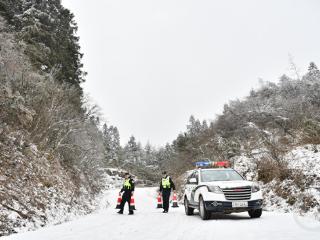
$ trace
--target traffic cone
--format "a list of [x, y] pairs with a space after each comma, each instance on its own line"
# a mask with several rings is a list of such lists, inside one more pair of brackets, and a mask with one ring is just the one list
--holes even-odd
[[176, 193], [173, 193], [172, 203], [172, 207], [180, 207], [178, 205]]
[[162, 208], [163, 206], [161, 194], [159, 192], [157, 199], [157, 208]]
[[130, 205], [129, 209], [132, 210], [136, 210], [135, 206], [134, 195], [132, 195], [130, 201]]
[[120, 209], [120, 205], [122, 201], [122, 196], [120, 192], [117, 200], [117, 202], [116, 209]]

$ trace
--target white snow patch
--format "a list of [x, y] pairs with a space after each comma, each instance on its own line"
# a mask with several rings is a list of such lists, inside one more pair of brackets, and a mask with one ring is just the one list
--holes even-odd
[[317, 240], [320, 238], [320, 224], [313, 219], [305, 217], [298, 217], [290, 213], [268, 212], [263, 212], [262, 218], [256, 219], [250, 219], [247, 213], [243, 213], [218, 216], [212, 216], [211, 220], [202, 221], [196, 212], [194, 216], [185, 216], [183, 205], [178, 208], [170, 208], [169, 214], [163, 214], [161, 209], [156, 209], [156, 188], [137, 188], [135, 196], [137, 210], [133, 216], [127, 216], [127, 205], [124, 215], [117, 215], [115, 207], [118, 191], [114, 190], [106, 192], [106, 199], [112, 203], [108, 209], [80, 218], [74, 221], [55, 226], [48, 227], [31, 232], [4, 237], [3, 240], [25, 240], [29, 239], [36, 240], [55, 240], [59, 239], [72, 240], [103, 240], [108, 239], [117, 240], [130, 239], [134, 240], [147, 239], [160, 240], [164, 239], [177, 240], [193, 240], [197, 239], [206, 240], [219, 239], [238, 240], [241, 236], [247, 240], [266, 239], [285, 239], [298, 240], [302, 239]]

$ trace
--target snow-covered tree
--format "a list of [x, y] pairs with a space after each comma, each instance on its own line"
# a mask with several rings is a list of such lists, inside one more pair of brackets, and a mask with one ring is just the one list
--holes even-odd
[[104, 124], [102, 129], [103, 141], [105, 149], [105, 157], [108, 163], [111, 164], [119, 165], [119, 160], [121, 148], [120, 143], [120, 136], [117, 127], [112, 126], [108, 127], [107, 124]]
[[304, 80], [307, 80], [313, 82], [320, 82], [320, 72], [318, 68], [314, 62], [311, 62], [309, 65], [308, 69], [308, 73], [304, 76]]
[[131, 136], [127, 144], [125, 145], [124, 150], [124, 159], [122, 159], [126, 162], [137, 164], [139, 164], [141, 161], [142, 150], [141, 145], [138, 141], [137, 143], [136, 140], [134, 136]]
[[187, 126], [187, 130], [188, 134], [192, 135], [190, 136], [195, 136], [201, 133], [202, 129], [202, 126], [200, 120], [196, 119], [195, 118], [192, 114], [189, 119], [189, 122]]

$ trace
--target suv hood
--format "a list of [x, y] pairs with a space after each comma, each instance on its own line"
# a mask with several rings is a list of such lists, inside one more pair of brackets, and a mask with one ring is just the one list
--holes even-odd
[[221, 188], [230, 188], [241, 187], [252, 186], [253, 184], [253, 182], [244, 180], [240, 180], [238, 181], [219, 181], [209, 182], [205, 182], [201, 183], [204, 185], [213, 186], [219, 186]]

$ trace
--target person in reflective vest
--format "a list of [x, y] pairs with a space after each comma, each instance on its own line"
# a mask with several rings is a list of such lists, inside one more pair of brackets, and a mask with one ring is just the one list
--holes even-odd
[[119, 214], [123, 214], [124, 206], [126, 202], [128, 203], [129, 211], [129, 215], [131, 215], [134, 213], [132, 209], [130, 209], [130, 203], [132, 194], [133, 196], [135, 186], [134, 181], [131, 177], [129, 173], [126, 173], [125, 176], [125, 180], [122, 188], [120, 192], [120, 194], [123, 193], [122, 196], [122, 200], [120, 205], [120, 209], [118, 212]]
[[171, 188], [174, 192], [175, 190], [175, 186], [170, 176], [168, 176], [167, 172], [163, 172], [163, 176], [161, 181], [160, 184], [160, 192], [162, 193], [163, 207], [163, 213], [168, 213], [169, 209], [169, 201], [171, 192]]

